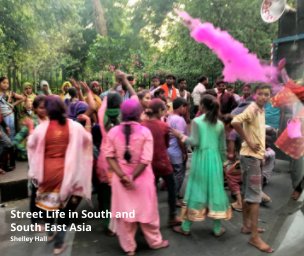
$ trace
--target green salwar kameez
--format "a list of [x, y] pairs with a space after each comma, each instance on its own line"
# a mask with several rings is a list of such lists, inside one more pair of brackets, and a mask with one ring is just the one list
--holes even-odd
[[211, 124], [204, 119], [205, 115], [201, 116], [196, 118], [192, 121], [191, 136], [185, 139], [185, 142], [195, 147], [193, 152], [188, 183], [187, 184], [184, 200], [186, 205], [182, 207], [182, 216], [183, 221], [182, 228], [183, 231], [189, 232], [193, 221], [203, 221], [207, 216], [216, 220], [214, 224], [214, 232], [218, 233], [221, 228], [220, 219], [230, 220], [232, 213], [229, 201], [224, 189], [223, 166], [223, 162], [225, 161], [226, 149], [226, 143], [223, 123], [219, 121], [215, 124]]

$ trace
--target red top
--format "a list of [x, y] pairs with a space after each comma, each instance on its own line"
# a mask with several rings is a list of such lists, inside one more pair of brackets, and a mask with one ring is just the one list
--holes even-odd
[[65, 154], [69, 141], [69, 134], [68, 121], [65, 125], [61, 125], [56, 121], [51, 120], [46, 134], [45, 141], [44, 166], [44, 176], [43, 183], [39, 187], [39, 192], [48, 192], [59, 191], [63, 180], [64, 170]]
[[146, 120], [142, 122], [142, 125], [146, 127], [151, 131], [153, 138], [153, 155], [152, 166], [154, 174], [158, 177], [160, 176], [164, 176], [172, 173], [173, 171], [172, 166], [169, 159], [167, 151], [168, 145], [169, 147], [169, 126], [164, 122], [160, 120]]

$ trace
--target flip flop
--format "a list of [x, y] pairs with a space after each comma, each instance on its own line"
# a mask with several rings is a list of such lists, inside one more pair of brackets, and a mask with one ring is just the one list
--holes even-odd
[[268, 253], [273, 253], [274, 251], [274, 249], [269, 246], [266, 248], [260, 248], [256, 245], [249, 241], [248, 240], [248, 244], [249, 244], [254, 247], [261, 251], [261, 252]]
[[[242, 227], [240, 232], [243, 234], [251, 234], [251, 230], [247, 231], [244, 231], [244, 227]], [[266, 232], [266, 229], [262, 228], [258, 228], [258, 233], [262, 233]]]
[[238, 212], [242, 212], [243, 211], [242, 208], [238, 208], [233, 206], [233, 204], [231, 204], [231, 208], [236, 211]]
[[172, 230], [177, 233], [181, 234], [185, 236], [190, 236], [190, 232], [183, 231], [181, 227], [182, 226], [174, 226]]

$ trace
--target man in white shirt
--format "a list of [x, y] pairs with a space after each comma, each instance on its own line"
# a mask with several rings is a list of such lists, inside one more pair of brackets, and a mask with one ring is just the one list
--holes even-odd
[[191, 94], [193, 99], [194, 105], [193, 112], [194, 116], [197, 112], [199, 108], [201, 96], [202, 93], [206, 91], [206, 87], [208, 84], [208, 78], [204, 76], [202, 76], [198, 79], [198, 83], [193, 90], [192, 94]]

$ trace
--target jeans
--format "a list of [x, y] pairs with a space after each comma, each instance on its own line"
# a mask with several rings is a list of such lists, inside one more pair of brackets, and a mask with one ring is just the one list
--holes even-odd
[[4, 121], [9, 128], [10, 130], [10, 138], [12, 142], [15, 136], [15, 117], [14, 113], [13, 113], [9, 115], [5, 117], [4, 116]]
[[[76, 196], [72, 196], [68, 202], [65, 208], [61, 209], [60, 208], [60, 212], [64, 212], [65, 214], [64, 213], [65, 218], [61, 218], [57, 219], [57, 224], [60, 225], [66, 224], [65, 225], [69, 226], [70, 222], [69, 213], [70, 210], [75, 211], [81, 200], [81, 197]], [[64, 239], [66, 234], [66, 231], [58, 231], [55, 236], [54, 239], [55, 245], [54, 243], [54, 248], [61, 248], [64, 243]], [[51, 224], [51, 225], [55, 224], [55, 222], [56, 220], [51, 218], [45, 218], [45, 222]], [[55, 235], [53, 231], [48, 231], [47, 234], [49, 236]]]
[[[162, 178], [165, 182], [167, 186], [168, 196], [169, 214], [169, 218], [171, 219], [175, 218], [177, 214], [176, 201], [176, 191], [174, 175], [172, 172], [171, 174], [170, 174], [163, 176], [162, 177]], [[157, 178], [156, 180], [158, 180]]]
[[185, 176], [186, 168], [184, 163], [180, 163], [182, 164], [172, 164], [173, 169], [174, 173], [176, 188], [176, 195], [179, 195], [180, 190], [182, 186]]

